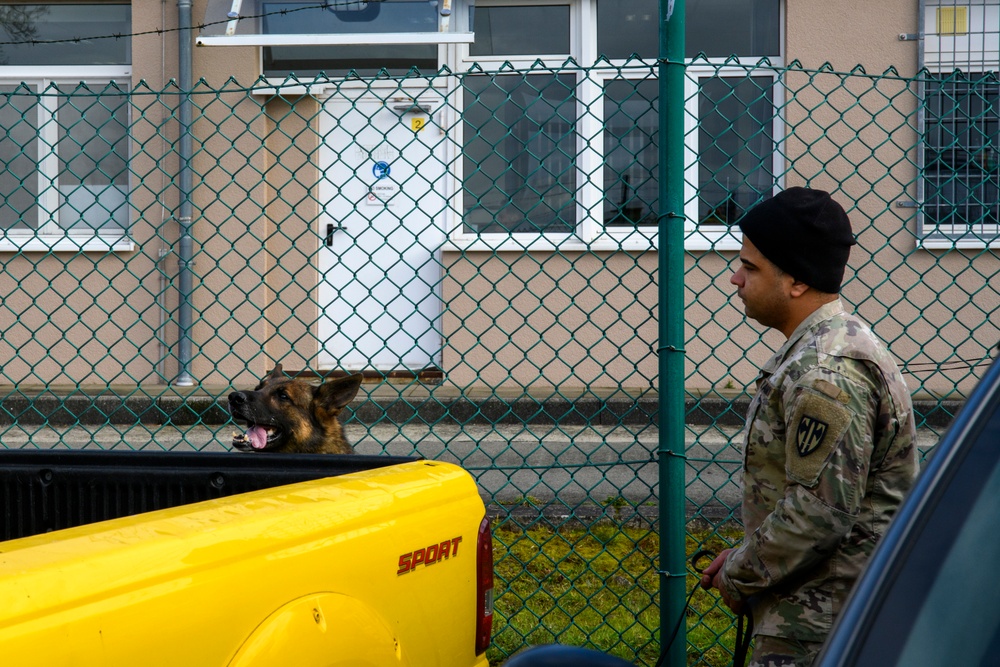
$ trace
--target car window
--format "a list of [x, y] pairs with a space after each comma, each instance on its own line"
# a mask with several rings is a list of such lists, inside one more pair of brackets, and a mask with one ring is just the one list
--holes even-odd
[[996, 665], [1000, 651], [1000, 606], [995, 599], [997, 575], [996, 566], [1000, 559], [1000, 411], [994, 399], [983, 428], [969, 433], [973, 439], [951, 476], [941, 478], [943, 483], [932, 498], [925, 512], [926, 519], [903, 557], [895, 579], [885, 594], [874, 622], [866, 634], [856, 664], [873, 667], [900, 665], [911, 667], [951, 665]]

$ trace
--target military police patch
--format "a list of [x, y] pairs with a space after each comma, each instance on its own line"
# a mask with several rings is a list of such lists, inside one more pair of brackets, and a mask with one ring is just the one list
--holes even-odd
[[803, 416], [800, 421], [797, 429], [796, 444], [797, 450], [800, 456], [804, 457], [816, 451], [822, 443], [828, 429], [828, 424], [816, 418], [809, 416]]

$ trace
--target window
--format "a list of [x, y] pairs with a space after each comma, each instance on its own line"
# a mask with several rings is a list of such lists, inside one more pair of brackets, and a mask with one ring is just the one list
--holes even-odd
[[1000, 236], [1000, 80], [996, 72], [968, 73], [957, 72], [928, 84], [925, 115], [924, 225], [952, 239], [982, 243], [997, 241]]
[[[365, 3], [364, 7], [352, 7], [350, 3], [333, 4], [326, 8], [320, 3], [268, 2], [261, 2], [263, 34], [302, 34], [306, 33], [331, 34], [351, 33], [365, 35], [377, 32], [395, 33], [437, 30], [437, 13], [434, 6], [426, 2], [394, 2], [383, 7], [383, 3]], [[349, 44], [345, 45], [291, 45], [267, 46], [263, 47], [264, 75], [270, 77], [284, 77], [294, 73], [300, 80], [322, 74], [333, 77], [345, 76], [352, 71], [361, 76], [375, 76], [384, 70], [392, 75], [402, 75], [414, 68], [424, 72], [435, 72], [438, 67], [438, 47], [434, 44], [400, 44], [389, 47], [369, 44]], [[337, 11], [337, 5], [345, 8]]]
[[477, 7], [474, 17], [475, 40], [470, 48], [470, 56], [498, 56], [530, 54], [570, 54], [570, 33], [569, 29], [570, 9], [569, 5], [509, 6], [487, 6]]
[[[780, 54], [779, 17], [779, 0], [699, 0], [685, 5], [686, 55], [690, 59], [700, 55], [725, 58], [734, 54], [744, 57], [776, 56]], [[624, 4], [611, 0], [599, 0], [597, 4], [597, 51], [611, 59], [623, 59], [635, 54], [644, 58], [656, 58], [658, 54], [658, 0], [635, 0]]]
[[466, 230], [481, 233], [571, 233], [576, 225], [576, 134], [575, 77], [570, 74], [505, 74], [494, 77], [470, 77], [466, 82], [463, 122], [466, 139], [463, 152], [465, 173], [464, 200]]
[[130, 32], [130, 5], [0, 5], [0, 110], [0, 248], [52, 249], [108, 248], [123, 243], [128, 224], [128, 102], [130, 49], [128, 38], [102, 38]]
[[577, 76], [575, 72], [560, 73], [532, 65], [550, 62], [554, 71], [571, 52], [570, 7], [569, 3], [534, 5], [477, 5], [474, 14], [475, 42], [469, 47], [470, 57], [488, 64], [486, 69], [517, 72], [465, 77], [463, 93], [463, 232], [500, 238], [515, 234], [566, 236], [577, 227]]
[[1000, 246], [1000, 31], [1000, 0], [982, 0], [972, 3], [949, 0], [922, 0], [925, 34], [922, 66], [933, 74], [923, 82], [922, 142], [919, 157], [921, 177], [916, 194], [920, 242], [924, 247], [933, 248]]
[[[476, 0], [473, 41], [464, 57], [463, 142], [461, 220], [453, 226], [452, 239], [462, 245], [521, 248], [540, 247], [539, 242], [642, 249], [651, 247], [657, 231], [658, 197], [658, 0], [636, 0], [626, 3], [598, 0]], [[690, 83], [684, 102], [689, 117], [686, 210], [689, 248], [740, 245], [728, 230], [742, 211], [770, 193], [780, 169], [776, 147], [778, 97], [777, 73], [723, 63], [732, 54], [753, 60], [767, 56], [773, 65], [780, 65], [780, 0], [707, 0], [687, 6], [687, 37]]]
[[383, 45], [438, 45], [470, 42], [472, 37], [469, 22], [472, 0], [326, 0], [319, 2], [304, 0], [206, 0], [204, 19], [194, 43], [200, 46], [234, 46], [293, 47], [317, 45], [363, 45], [375, 48], [376, 53]]
[[775, 139], [772, 125], [775, 115], [776, 81], [771, 76], [735, 77], [708, 76], [700, 79], [698, 102], [698, 222], [706, 228], [733, 225], [744, 212], [771, 193], [777, 174], [773, 164]]
[[638, 225], [656, 226], [658, 206], [658, 82], [654, 77], [640, 80], [611, 80], [604, 86], [604, 223], [609, 226], [634, 227]]

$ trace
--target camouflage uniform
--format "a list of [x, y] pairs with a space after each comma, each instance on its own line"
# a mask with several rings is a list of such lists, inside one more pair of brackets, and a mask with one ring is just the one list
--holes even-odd
[[823, 641], [852, 586], [911, 485], [918, 470], [914, 419], [909, 391], [892, 357], [861, 320], [845, 312], [839, 299], [820, 308], [802, 322], [782, 348], [764, 366], [757, 380], [757, 391], [749, 410], [746, 430], [742, 514], [746, 535], [742, 544], [730, 553], [721, 571], [721, 584], [734, 600], [746, 600], [753, 615], [755, 635], [790, 639], [806, 644]]

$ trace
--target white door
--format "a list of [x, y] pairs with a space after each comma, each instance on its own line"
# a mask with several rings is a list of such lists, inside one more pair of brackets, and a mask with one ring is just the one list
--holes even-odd
[[319, 196], [324, 208], [319, 231], [326, 241], [320, 250], [320, 348], [319, 363], [322, 368], [396, 370], [417, 371], [440, 364], [441, 277], [440, 248], [445, 238], [444, 220], [447, 198], [445, 190], [445, 137], [434, 117], [441, 107], [442, 99], [421, 93], [415, 101], [396, 91], [380, 96], [372, 91], [357, 97], [336, 96], [325, 99], [319, 128], [322, 134]]

